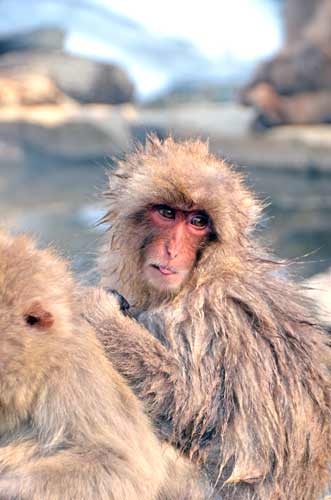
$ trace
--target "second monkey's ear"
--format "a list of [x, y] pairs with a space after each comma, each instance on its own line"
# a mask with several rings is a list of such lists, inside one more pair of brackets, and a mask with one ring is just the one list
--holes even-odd
[[54, 322], [54, 318], [52, 314], [44, 309], [40, 301], [34, 301], [27, 310], [24, 315], [24, 319], [27, 325], [33, 328], [43, 329], [47, 329], [51, 327]]

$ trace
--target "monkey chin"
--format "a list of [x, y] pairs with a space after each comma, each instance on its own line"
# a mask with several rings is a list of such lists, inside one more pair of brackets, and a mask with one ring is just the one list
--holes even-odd
[[162, 268], [161, 267], [149, 264], [145, 264], [143, 271], [144, 278], [148, 286], [151, 287], [159, 292], [173, 295], [181, 289], [183, 285], [186, 281], [189, 274], [189, 270], [166, 273], [162, 272]]

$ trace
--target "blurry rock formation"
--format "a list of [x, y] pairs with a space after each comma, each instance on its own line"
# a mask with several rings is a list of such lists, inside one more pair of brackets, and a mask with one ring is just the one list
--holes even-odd
[[35, 50], [41, 49], [44, 50], [62, 50], [64, 45], [65, 37], [65, 33], [62, 29], [53, 27], [43, 28], [21, 33], [15, 33], [15, 34], [0, 38], [0, 55], [12, 52]]
[[281, 124], [331, 123], [331, 0], [286, 0], [284, 16], [285, 24], [285, 40], [284, 45], [272, 59], [261, 64], [257, 69], [251, 80], [241, 93], [241, 99], [243, 103], [254, 106], [258, 111], [258, 116], [254, 125], [258, 129]]
[[[0, 87], [4, 86], [4, 91], [0, 97], [0, 103], [5, 104], [7, 98], [21, 104], [43, 103], [58, 102], [59, 93], [62, 93], [82, 104], [91, 103], [120, 104], [133, 101], [134, 97], [134, 86], [124, 69], [114, 64], [108, 64], [68, 54], [63, 49], [65, 34], [62, 30], [55, 28], [48, 29], [44, 28], [33, 32], [21, 33], [0, 39]], [[33, 93], [33, 80], [38, 88], [42, 87], [42, 91], [37, 98], [28, 96], [29, 89]], [[49, 95], [46, 94], [49, 87]]]
[[35, 105], [52, 104], [61, 103], [65, 98], [50, 78], [44, 75], [36, 73], [24, 73], [23, 71], [18, 74], [14, 74], [5, 76], [0, 76], [0, 107], [13, 106]]
[[71, 161], [87, 161], [96, 157], [115, 154], [127, 148], [129, 137], [128, 129], [122, 117], [119, 105], [132, 102], [134, 98], [134, 86], [127, 74], [121, 67], [71, 55], [64, 50], [65, 32], [57, 28], [43, 28], [32, 32], [22, 33], [0, 38], [0, 145], [17, 147], [26, 154], [36, 150], [45, 158], [54, 156]]

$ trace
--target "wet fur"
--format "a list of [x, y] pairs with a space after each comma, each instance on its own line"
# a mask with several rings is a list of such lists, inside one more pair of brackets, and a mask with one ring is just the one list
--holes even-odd
[[[113, 310], [112, 298], [100, 292], [98, 304], [90, 307], [89, 317], [115, 366], [126, 378], [142, 400], [158, 427], [159, 433], [208, 471], [211, 483], [224, 499], [295, 500], [316, 500], [326, 490], [330, 472], [331, 443], [330, 416], [330, 340], [317, 322], [314, 309], [299, 286], [284, 277], [283, 269], [257, 242], [253, 230], [259, 218], [262, 207], [245, 185], [243, 179], [229, 164], [210, 155], [207, 144], [197, 141], [175, 143], [171, 138], [162, 143], [153, 137], [144, 148], [139, 148], [109, 173], [109, 186], [105, 194], [108, 211], [102, 222], [110, 225], [106, 233], [100, 261], [101, 285], [115, 288], [129, 300], [138, 321], [146, 325], [147, 330], [137, 322]], [[214, 223], [214, 239], [203, 250], [195, 269], [180, 292], [173, 296], [152, 291], [142, 279], [143, 245], [151, 236], [142, 215], [148, 206], [161, 203], [186, 208], [193, 205], [208, 212]]]

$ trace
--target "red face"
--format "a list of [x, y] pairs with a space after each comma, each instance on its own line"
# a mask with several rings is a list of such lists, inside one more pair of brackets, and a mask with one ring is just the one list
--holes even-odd
[[148, 218], [153, 228], [153, 232], [154, 236], [152, 240], [147, 246], [144, 255], [145, 259], [143, 271], [145, 278], [150, 285], [159, 290], [169, 290], [174, 291], [180, 288], [194, 267], [197, 259], [198, 252], [207, 240], [211, 230], [211, 222], [208, 216], [205, 212], [197, 210], [185, 211], [170, 207], [166, 205], [155, 205], [148, 210]]

